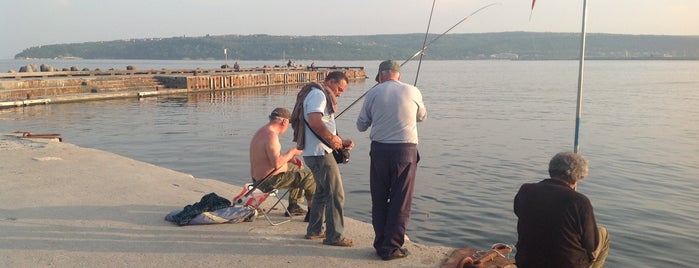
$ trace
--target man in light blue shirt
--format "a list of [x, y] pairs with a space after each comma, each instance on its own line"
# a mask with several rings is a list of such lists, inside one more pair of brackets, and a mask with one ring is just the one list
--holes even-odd
[[[332, 153], [333, 149], [342, 149], [351, 150], [354, 145], [353, 141], [349, 139], [342, 139], [337, 133], [335, 121], [335, 113], [337, 109], [336, 97], [340, 96], [346, 88], [348, 83], [348, 78], [342, 71], [334, 71], [327, 75], [322, 85], [315, 83], [310, 83], [303, 87], [297, 96], [297, 100], [291, 117], [292, 125], [294, 129], [294, 139], [297, 143], [297, 149], [303, 149], [302, 155], [306, 164], [313, 173], [316, 184], [316, 192], [313, 198], [313, 205], [310, 209], [309, 223], [305, 239], [324, 239], [323, 244], [336, 246], [349, 247], [353, 246], [354, 242], [344, 235], [344, 218], [343, 214], [344, 200], [344, 190], [339, 167]], [[324, 222], [326, 229], [323, 233]], [[323, 139], [326, 143], [319, 140]]]
[[417, 148], [418, 140], [417, 122], [423, 121], [426, 117], [426, 112], [421, 93], [416, 87], [399, 81], [400, 77], [400, 66], [394, 61], [388, 60], [381, 63], [376, 79], [379, 84], [369, 90], [357, 120], [357, 129], [362, 132], [371, 127], [370, 137], [371, 143], [370, 185], [372, 200], [372, 223], [375, 233], [374, 247], [378, 256], [385, 260], [407, 257], [408, 253], [407, 249], [403, 248], [405, 234], [410, 214], [415, 177], [419, 155]]

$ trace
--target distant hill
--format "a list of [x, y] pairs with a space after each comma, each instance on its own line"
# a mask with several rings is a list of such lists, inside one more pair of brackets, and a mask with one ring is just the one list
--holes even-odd
[[[260, 35], [232, 35], [193, 37], [153, 38], [80, 43], [47, 45], [29, 48], [16, 55], [15, 58], [141, 59], [173, 60], [192, 59], [223, 59], [227, 56], [230, 60], [276, 60], [284, 58], [298, 60], [362, 60], [401, 59], [411, 56], [422, 46], [424, 34], [388, 34], [382, 35], [328, 36], [282, 36]], [[536, 60], [555, 60], [578, 59], [580, 51], [580, 33], [503, 32], [499, 33], [447, 34], [427, 48], [425, 59], [442, 60], [503, 59]], [[587, 59], [699, 59], [699, 36], [620, 35], [616, 34], [593, 34], [587, 34]], [[435, 38], [438, 34], [431, 34], [428, 40]]]

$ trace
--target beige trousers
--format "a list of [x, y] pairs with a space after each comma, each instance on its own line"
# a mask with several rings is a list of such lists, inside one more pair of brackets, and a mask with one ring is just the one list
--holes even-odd
[[605, 262], [608, 255], [609, 248], [610, 244], [610, 240], [608, 232], [605, 227], [598, 227], [599, 239], [598, 245], [593, 253], [592, 252], [594, 259], [590, 267], [593, 268], [599, 268], [603, 267]]

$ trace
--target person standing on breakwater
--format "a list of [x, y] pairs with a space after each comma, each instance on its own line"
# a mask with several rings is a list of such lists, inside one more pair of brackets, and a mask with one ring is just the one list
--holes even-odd
[[[349, 81], [347, 76], [341, 70], [328, 73], [322, 85], [314, 82], [307, 84], [299, 91], [291, 119], [295, 140], [298, 149], [303, 149], [302, 155], [307, 166], [312, 170], [317, 187], [313, 202], [314, 206], [310, 210], [309, 224], [305, 238], [310, 240], [324, 238], [323, 244], [337, 246], [350, 247], [354, 245], [353, 240], [344, 236], [344, 190], [339, 167], [332, 153], [333, 149], [352, 149], [354, 142], [349, 139], [343, 139], [338, 136], [334, 117], [337, 107], [336, 97], [340, 97], [346, 88]], [[319, 137], [325, 140], [332, 148], [324, 144]], [[323, 232], [323, 225], [324, 221], [326, 226], [325, 232]]]
[[534, 267], [538, 268], [555, 267], [582, 268], [595, 267], [603, 267], [608, 253], [610, 241], [606, 228], [597, 226], [590, 200], [583, 194], [576, 192], [577, 183], [588, 175], [588, 162], [582, 155], [571, 152], [562, 152], [557, 154], [550, 160], [549, 169], [550, 179], [546, 179], [536, 183], [527, 183], [522, 185], [514, 200], [514, 213], [518, 216], [517, 231], [518, 235], [517, 250], [515, 258], [517, 267], [523, 268]]
[[378, 256], [385, 260], [389, 260], [406, 257], [409, 253], [403, 246], [408, 221], [409, 221], [417, 164], [420, 158], [417, 148], [418, 140], [417, 123], [426, 119], [426, 112], [421, 93], [416, 87], [399, 81], [400, 77], [400, 65], [392, 60], [382, 61], [375, 81], [380, 83], [368, 91], [356, 123], [358, 131], [364, 132], [371, 126], [370, 137], [371, 141], [370, 158], [370, 184], [372, 203], [372, 224], [375, 232], [374, 247]]
[[308, 169], [303, 168], [303, 162], [294, 156], [300, 155], [302, 151], [295, 148], [290, 148], [287, 152], [282, 154], [279, 140], [279, 136], [288, 130], [290, 122], [290, 111], [284, 108], [275, 108], [269, 116], [269, 123], [260, 128], [254, 135], [250, 143], [249, 151], [251, 175], [254, 182], [264, 179], [266, 180], [257, 187], [262, 191], [268, 192], [274, 189], [290, 189], [288, 211], [293, 215], [298, 216], [306, 213], [304, 221], [308, 222], [309, 214], [299, 206], [305, 197], [308, 203], [309, 211], [312, 206], [312, 201], [316, 191], [316, 187], [312, 172]]

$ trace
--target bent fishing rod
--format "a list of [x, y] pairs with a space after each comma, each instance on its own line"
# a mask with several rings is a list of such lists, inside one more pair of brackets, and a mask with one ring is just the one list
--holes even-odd
[[[438, 40], [460, 24], [462, 23], [476, 14], [485, 9], [492, 6], [502, 4], [500, 3], [492, 3], [478, 9], [462, 19], [451, 27], [436, 37], [431, 40], [419, 50], [410, 57], [400, 64], [400, 68], [401, 67], [419, 55], [421, 55], [430, 45]], [[359, 97], [355, 100], [347, 107], [334, 118], [338, 118], [353, 106], [360, 100], [365, 97], [368, 92], [380, 83], [376, 83], [373, 87], [366, 91]]]

